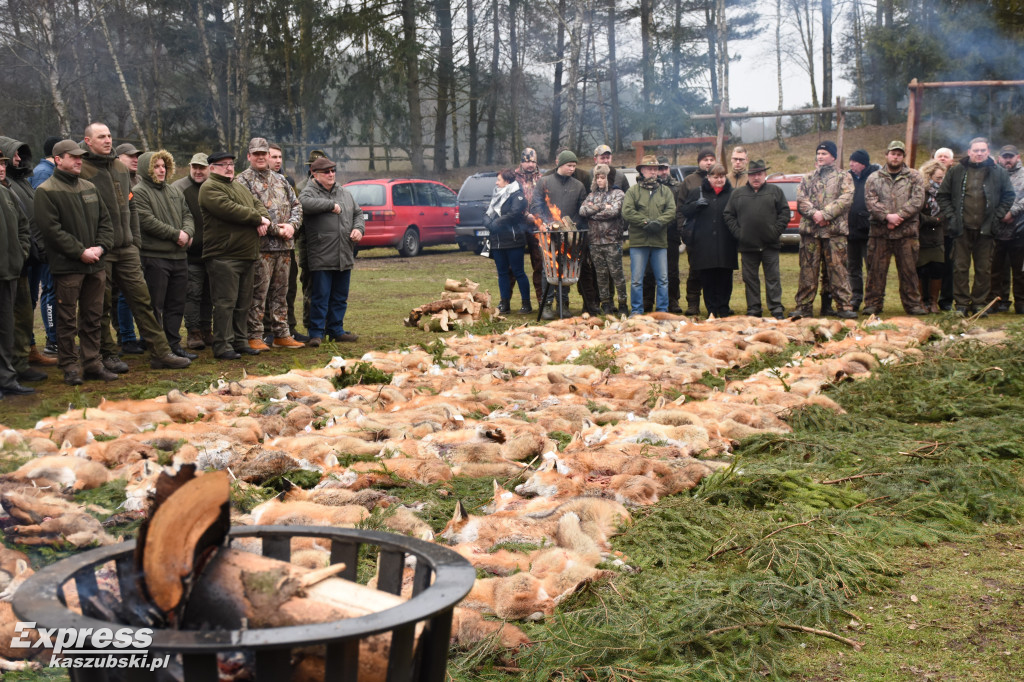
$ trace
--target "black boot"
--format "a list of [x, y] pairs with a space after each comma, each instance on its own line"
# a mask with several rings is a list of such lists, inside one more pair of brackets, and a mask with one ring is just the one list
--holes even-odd
[[510, 303], [508, 299], [504, 299], [499, 302], [498, 313], [501, 314], [511, 314]]
[[519, 314], [529, 314], [533, 312], [533, 310], [530, 300], [523, 301], [522, 307], [518, 310]]
[[610, 301], [603, 301], [601, 304], [601, 310], [602, 314], [607, 315], [614, 315], [615, 311], [614, 307]]

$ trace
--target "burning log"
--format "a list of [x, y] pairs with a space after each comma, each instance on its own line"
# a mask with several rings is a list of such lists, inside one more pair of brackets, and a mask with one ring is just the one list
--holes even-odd
[[439, 299], [413, 309], [404, 322], [406, 326], [417, 327], [429, 332], [445, 332], [462, 325], [471, 325], [482, 320], [488, 320], [495, 316], [496, 312], [491, 306], [491, 298], [489, 292], [478, 292], [479, 284], [468, 279], [459, 280], [447, 279]]

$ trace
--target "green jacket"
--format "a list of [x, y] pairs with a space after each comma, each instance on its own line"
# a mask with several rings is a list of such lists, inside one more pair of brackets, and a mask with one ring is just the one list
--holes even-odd
[[204, 260], [215, 258], [222, 259], [255, 260], [259, 257], [260, 237], [257, 231], [263, 217], [270, 219], [266, 207], [243, 185], [211, 172], [208, 179], [201, 186], [199, 200], [204, 222], [204, 241], [203, 256]]
[[202, 263], [203, 237], [204, 233], [203, 226], [203, 218], [199, 203], [199, 192], [203, 183], [196, 183], [189, 174], [170, 184], [181, 191], [192, 216], [194, 231], [191, 243], [187, 251], [190, 263]]
[[12, 162], [8, 164], [7, 173], [8, 188], [15, 194], [28, 220], [31, 246], [30, 253], [33, 258], [45, 260], [40, 251], [41, 247], [41, 238], [35, 223], [33, 201], [34, 189], [31, 181], [33, 173], [30, 163], [31, 151], [28, 145], [9, 137], [0, 136], [0, 150], [8, 159], [13, 159], [15, 153], [20, 153], [22, 160], [20, 165], [16, 167]]
[[165, 181], [157, 182], [152, 174], [152, 164], [158, 159], [164, 160], [168, 178], [172, 175], [175, 167], [172, 155], [163, 149], [156, 152], [147, 152], [139, 157], [139, 180], [134, 189], [134, 200], [137, 207], [142, 238], [141, 256], [175, 260], [186, 259], [188, 249], [177, 244], [180, 231], [184, 231], [191, 237], [194, 233], [193, 219], [182, 192]]
[[[990, 158], [978, 165], [988, 169], [983, 184], [985, 203], [985, 212], [983, 221], [979, 231], [981, 236], [991, 236], [996, 222], [1002, 219], [1011, 208], [1016, 195], [1008, 174], [1005, 169]], [[962, 235], [964, 230], [963, 217], [963, 203], [966, 190], [967, 170], [971, 163], [966, 157], [958, 163], [954, 164], [949, 168], [937, 193], [937, 201], [946, 219], [946, 235], [956, 238]]]
[[28, 255], [30, 244], [28, 220], [12, 190], [0, 185], [0, 280], [7, 281], [19, 279], [24, 262]]
[[[363, 212], [351, 193], [339, 184], [335, 184], [329, 191], [315, 180], [310, 180], [301, 191], [299, 195], [305, 221], [303, 231], [308, 251], [308, 266], [311, 271], [343, 271], [352, 269], [354, 265], [353, 243], [350, 238], [353, 231], [365, 232]], [[336, 203], [342, 210], [336, 215], [332, 209]]]
[[[103, 156], [93, 153], [84, 142], [79, 145], [87, 152], [83, 158], [81, 178], [93, 184], [100, 195], [107, 210], [113, 230], [113, 240], [112, 251], [133, 245], [137, 248], [141, 248], [141, 235], [138, 220], [138, 215], [132, 200], [132, 186], [130, 173], [127, 167], [113, 155]], [[112, 253], [107, 258], [116, 258], [116, 253]]]
[[[881, 237], [889, 239], [919, 238], [920, 212], [926, 199], [927, 181], [921, 173], [905, 165], [894, 176], [885, 165], [868, 177], [865, 186], [865, 203], [870, 215], [870, 237]], [[903, 222], [896, 228], [890, 230], [886, 217], [890, 213], [895, 213], [903, 218]]]
[[104, 268], [104, 259], [91, 264], [81, 262], [81, 254], [87, 248], [98, 245], [106, 252], [112, 248], [114, 237], [109, 215], [96, 187], [78, 176], [57, 168], [51, 177], [36, 189], [34, 203], [37, 225], [42, 235], [51, 270], [54, 275], [98, 272]]
[[[669, 225], [676, 220], [676, 203], [674, 193], [666, 186], [659, 183], [653, 191], [645, 188], [639, 183], [629, 188], [625, 195], [622, 206], [622, 218], [626, 222], [630, 247], [649, 247], [666, 249], [668, 245], [667, 232]], [[643, 227], [652, 221], [661, 223], [661, 229], [650, 233]]]

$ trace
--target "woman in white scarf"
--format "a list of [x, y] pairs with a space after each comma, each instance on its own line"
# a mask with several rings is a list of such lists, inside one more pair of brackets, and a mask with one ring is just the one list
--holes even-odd
[[525, 215], [527, 208], [525, 197], [511, 169], [505, 169], [499, 172], [496, 182], [496, 189], [485, 215], [484, 221], [489, 230], [490, 253], [496, 264], [500, 296], [499, 314], [509, 314], [513, 278], [519, 287], [522, 301], [521, 314], [532, 313], [529, 281], [524, 270], [524, 257], [528, 227]]

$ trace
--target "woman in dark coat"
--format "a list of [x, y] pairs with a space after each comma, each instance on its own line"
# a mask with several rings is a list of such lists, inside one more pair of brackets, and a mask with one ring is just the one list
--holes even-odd
[[679, 210], [686, 219], [681, 236], [691, 254], [690, 259], [691, 266], [699, 274], [707, 310], [716, 317], [726, 317], [734, 313], [729, 307], [733, 284], [733, 273], [738, 267], [737, 243], [724, 221], [724, 211], [732, 192], [732, 187], [727, 178], [725, 168], [719, 164], [711, 169], [699, 188], [690, 191], [684, 203]]
[[512, 277], [516, 282], [521, 293], [522, 305], [519, 312], [524, 314], [532, 312], [529, 281], [524, 270], [524, 255], [527, 235], [529, 230], [526, 217], [527, 202], [511, 168], [499, 172], [493, 197], [485, 215], [484, 222], [490, 233], [489, 240], [491, 254], [497, 268], [500, 301], [498, 311], [501, 315], [510, 313], [510, 300], [512, 292]]

